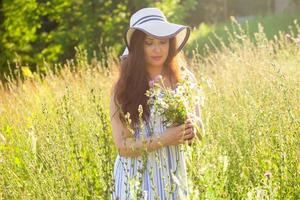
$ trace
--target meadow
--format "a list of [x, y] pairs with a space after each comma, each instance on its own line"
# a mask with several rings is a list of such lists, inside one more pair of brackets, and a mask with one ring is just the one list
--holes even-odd
[[[231, 34], [229, 45], [222, 45], [204, 57], [195, 49], [192, 58], [187, 59], [187, 65], [201, 84], [205, 93], [205, 98], [202, 114], [205, 130], [201, 139], [187, 149], [187, 162], [191, 199], [300, 199], [300, 78], [300, 46], [296, 40], [297, 35], [292, 34], [290, 39], [283, 32], [272, 40], [268, 40], [261, 26], [254, 35], [255, 41], [242, 31]], [[28, 76], [19, 64], [16, 69], [17, 79], [10, 79], [7, 75], [8, 83], [0, 85], [0, 199], [109, 199], [113, 165], [117, 152], [113, 143], [109, 115], [109, 107], [110, 89], [116, 78], [118, 63], [116, 55], [111, 55], [109, 68], [103, 67], [100, 61], [88, 62], [84, 51], [78, 53], [76, 58], [66, 63], [62, 69], [58, 67], [41, 76], [35, 73]], [[299, 25], [295, 23], [295, 28], [300, 35]]]

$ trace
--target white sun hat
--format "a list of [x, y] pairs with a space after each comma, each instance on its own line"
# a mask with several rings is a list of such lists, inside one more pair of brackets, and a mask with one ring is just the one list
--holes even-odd
[[121, 57], [119, 58], [123, 59], [129, 54], [130, 48], [130, 41], [133, 34], [135, 30], [139, 30], [155, 38], [167, 38], [176, 37], [176, 46], [177, 54], [181, 50], [186, 43], [189, 37], [190, 33], [190, 27], [182, 25], [172, 23], [168, 22], [162, 11], [157, 8], [143, 8], [138, 11], [131, 16], [130, 21], [130, 25], [129, 29], [125, 31], [124, 38], [126, 45], [126, 47]]

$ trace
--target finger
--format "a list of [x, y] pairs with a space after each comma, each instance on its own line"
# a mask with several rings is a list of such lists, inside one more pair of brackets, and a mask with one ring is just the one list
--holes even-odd
[[193, 127], [193, 125], [191, 124], [186, 124], [185, 127], [185, 129], [188, 129]]
[[187, 117], [186, 120], [187, 121], [194, 121], [195, 119], [195, 117], [191, 115]]
[[192, 127], [194, 125], [191, 123], [186, 123], [185, 126], [186, 129]]
[[183, 137], [189, 137], [187, 136], [193, 134], [193, 131], [190, 129], [186, 130], [184, 130], [183, 133]]
[[188, 128], [190, 129], [186, 129], [184, 132], [184, 135], [192, 134], [193, 133], [194, 135], [195, 132], [193, 128]]
[[189, 123], [188, 124], [184, 124], [178, 127], [180, 131], [184, 131], [190, 128], [194, 127], [193, 124]]
[[191, 127], [187, 127], [184, 131], [186, 132], [186, 134], [190, 132], [195, 132], [195, 128], [193, 126], [189, 126]]
[[192, 133], [184, 136], [184, 140], [190, 140], [194, 138], [196, 136]]
[[189, 124], [193, 123], [193, 121], [190, 117], [189, 119], [185, 120], [185, 123], [187, 124], [191, 123]]
[[183, 124], [179, 126], [178, 127], [180, 131], [184, 131], [185, 130], [191, 126], [191, 124]]
[[188, 127], [183, 130], [182, 131], [184, 135], [191, 133], [190, 132], [190, 127]]
[[190, 142], [194, 140], [195, 137], [190, 137], [192, 138], [189, 138], [185, 140], [186, 142]]

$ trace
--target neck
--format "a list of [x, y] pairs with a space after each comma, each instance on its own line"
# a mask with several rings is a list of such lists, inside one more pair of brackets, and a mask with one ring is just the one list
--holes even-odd
[[163, 66], [149, 66], [151, 67], [147, 67], [147, 70], [151, 80], [153, 80], [156, 76], [161, 75], [162, 75], [163, 71]]

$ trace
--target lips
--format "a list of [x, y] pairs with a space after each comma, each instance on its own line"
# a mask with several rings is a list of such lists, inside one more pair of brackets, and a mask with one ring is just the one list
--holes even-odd
[[156, 61], [158, 61], [163, 57], [161, 56], [151, 56], [152, 59]]

